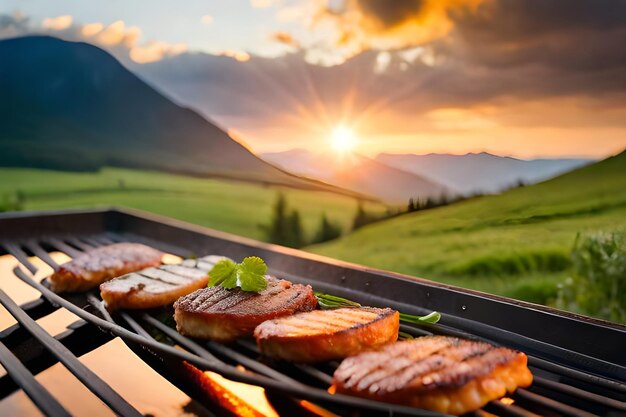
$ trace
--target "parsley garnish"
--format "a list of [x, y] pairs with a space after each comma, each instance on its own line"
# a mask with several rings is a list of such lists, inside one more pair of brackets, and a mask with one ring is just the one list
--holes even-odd
[[244, 258], [241, 263], [238, 264], [229, 259], [222, 260], [215, 264], [209, 273], [209, 287], [220, 285], [227, 289], [232, 289], [238, 287], [243, 291], [258, 292], [264, 290], [267, 286], [265, 275], [267, 271], [267, 266], [261, 258], [253, 256]]

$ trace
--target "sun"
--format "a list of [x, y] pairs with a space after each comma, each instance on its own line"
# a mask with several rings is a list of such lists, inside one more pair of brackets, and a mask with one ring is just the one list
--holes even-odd
[[341, 154], [345, 154], [353, 152], [358, 143], [357, 137], [351, 129], [345, 126], [341, 125], [335, 128], [332, 132], [331, 137], [331, 145], [334, 151]]

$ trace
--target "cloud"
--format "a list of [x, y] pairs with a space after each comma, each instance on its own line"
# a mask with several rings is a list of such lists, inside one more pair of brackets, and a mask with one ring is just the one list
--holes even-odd
[[272, 40], [288, 46], [294, 49], [300, 49], [300, 44], [293, 36], [286, 32], [282, 31], [271, 33], [270, 38]]
[[455, 29], [453, 42], [440, 46], [441, 51], [465, 62], [500, 68], [540, 65], [566, 72], [604, 70], [626, 66], [626, 49], [618, 46], [626, 43], [626, 0], [613, 0], [609, 2], [599, 2], [592, 0], [572, 0], [568, 1], [546, 0], [532, 5], [522, 0], [505, 0], [483, 4], [475, 13], [461, 13], [454, 16]]
[[250, 4], [252, 8], [268, 8], [273, 6], [277, 4], [279, 2], [276, 0], [250, 0]]
[[49, 18], [45, 18], [42, 22], [42, 28], [49, 30], [60, 31], [69, 28], [72, 24], [74, 18], [70, 15], [63, 15], [57, 17]]
[[[320, 1], [306, 2], [302, 9], [313, 7], [308, 21], [300, 14], [293, 14], [293, 5], [287, 6], [278, 13], [279, 20], [290, 20], [294, 22], [307, 22], [305, 26], [314, 34], [323, 34], [324, 38], [313, 46], [318, 51], [310, 56], [317, 58], [327, 54], [336, 55], [332, 60], [325, 59], [326, 62], [339, 63], [366, 50], [388, 51], [420, 46], [445, 36], [455, 27], [450, 16], [468, 10], [475, 10], [484, 0], [347, 0], [330, 2]], [[342, 53], [337, 58], [337, 51]]]
[[29, 30], [29, 18], [18, 11], [17, 11], [10, 15], [6, 14], [0, 14], [0, 38], [4, 38], [13, 37], [21, 35], [25, 33]]
[[103, 30], [104, 26], [102, 23], [96, 22], [94, 23], [86, 24], [82, 26], [81, 30], [81, 34], [86, 37], [89, 37], [94, 36], [99, 33]]
[[141, 36], [141, 30], [135, 26], [126, 27], [125, 23], [121, 19], [110, 24], [97, 34], [96, 42], [105, 46], [110, 46], [122, 44], [130, 48], [134, 47]]
[[183, 43], [175, 44], [169, 44], [165, 42], [151, 41], [146, 44], [134, 46], [130, 49], [130, 58], [135, 62], [141, 64], [158, 61], [165, 57], [179, 55], [187, 50], [187, 45]]
[[218, 55], [228, 57], [240, 62], [245, 62], [249, 60], [250, 60], [250, 56], [247, 52], [243, 51], [231, 50], [224, 50], [220, 52], [219, 51]]
[[118, 20], [107, 25], [101, 22], [94, 22], [86, 24], [75, 22], [71, 15], [67, 15], [44, 19], [41, 29], [32, 28], [27, 17], [18, 12], [11, 15], [0, 15], [0, 38], [20, 36], [35, 33], [49, 34], [70, 41], [85, 41], [105, 48], [118, 59], [127, 64], [133, 62], [142, 64], [156, 61], [168, 57], [175, 56], [187, 51], [187, 43], [171, 43], [155, 40], [142, 41], [142, 30], [136, 26], [128, 26], [123, 20]]
[[206, 14], [208, 15], [203, 15], [201, 18], [201, 23], [205, 25], [210, 25], [214, 20], [213, 16]]

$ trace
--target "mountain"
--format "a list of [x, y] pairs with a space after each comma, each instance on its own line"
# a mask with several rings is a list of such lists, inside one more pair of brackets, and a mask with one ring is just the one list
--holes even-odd
[[88, 44], [63, 41], [52, 37], [34, 36], [0, 41], [0, 166], [24, 166], [73, 170], [95, 170], [105, 165], [162, 170], [205, 176], [219, 176], [307, 188], [336, 189], [291, 175], [258, 158], [221, 129], [192, 110], [178, 106], [130, 72], [109, 54], [97, 47]]
[[547, 300], [539, 297], [556, 297], [556, 286], [565, 279], [571, 261], [570, 253], [578, 234], [586, 235], [592, 233], [626, 230], [626, 151], [618, 155], [538, 184], [512, 189], [501, 194], [474, 198], [447, 206], [403, 215], [365, 227], [337, 240], [308, 248], [313, 252], [365, 265], [409, 274], [470, 288], [543, 302]]
[[381, 163], [369, 158], [358, 155], [339, 155], [310, 152], [303, 149], [296, 149], [288, 151], [273, 153], [265, 153], [261, 155], [262, 158], [286, 170], [344, 188], [376, 197], [386, 202], [404, 204], [412, 197], [426, 198], [431, 197], [439, 197], [445, 194], [450, 194], [450, 190], [434, 181]]
[[524, 160], [508, 157], [498, 156], [483, 152], [484, 153], [470, 153], [463, 155], [437, 154], [418, 155], [412, 154], [392, 154], [382, 153], [377, 156], [376, 160], [391, 166], [435, 180], [463, 194], [470, 194], [476, 192], [494, 193], [516, 185], [521, 181], [525, 184], [532, 184], [558, 175], [593, 162], [588, 159], [544, 159]]

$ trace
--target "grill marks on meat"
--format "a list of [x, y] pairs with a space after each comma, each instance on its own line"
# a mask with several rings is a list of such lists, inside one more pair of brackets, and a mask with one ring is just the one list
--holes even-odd
[[160, 265], [163, 253], [157, 250], [141, 244], [133, 243], [118, 243], [90, 250], [68, 262], [62, 265], [49, 279], [52, 290], [58, 293], [65, 292], [76, 292], [85, 291], [95, 287], [106, 281], [118, 276], [146, 268]]
[[311, 287], [277, 279], [269, 276], [266, 290], [259, 293], [246, 292], [239, 289], [228, 290], [219, 286], [201, 289], [178, 299], [174, 305], [177, 329], [180, 333], [185, 335], [225, 342], [229, 342], [241, 337], [252, 335], [255, 327], [264, 321], [280, 317], [287, 316], [300, 312], [314, 310], [317, 306], [317, 301]]
[[216, 262], [224, 258], [214, 256], [210, 256], [196, 260], [186, 260], [177, 265], [162, 265], [157, 268], [149, 268], [138, 272], [125, 275], [104, 283], [100, 285], [101, 296], [109, 310], [122, 309], [139, 309], [152, 308], [171, 304], [179, 298], [207, 285], [208, 281], [208, 272]]
[[344, 360], [334, 374], [333, 382], [338, 392], [389, 402], [429, 409], [443, 413], [459, 415], [475, 410], [517, 388], [531, 385], [532, 375], [528, 369], [526, 354], [486, 343], [441, 336], [427, 336], [386, 346], [378, 351], [364, 353]]
[[384, 309], [368, 307], [359, 308], [342, 308], [331, 310], [318, 310], [294, 315], [264, 322], [257, 327], [254, 333], [261, 352], [270, 357], [297, 362], [317, 362], [344, 358], [397, 340], [399, 327], [399, 313], [389, 308]]

